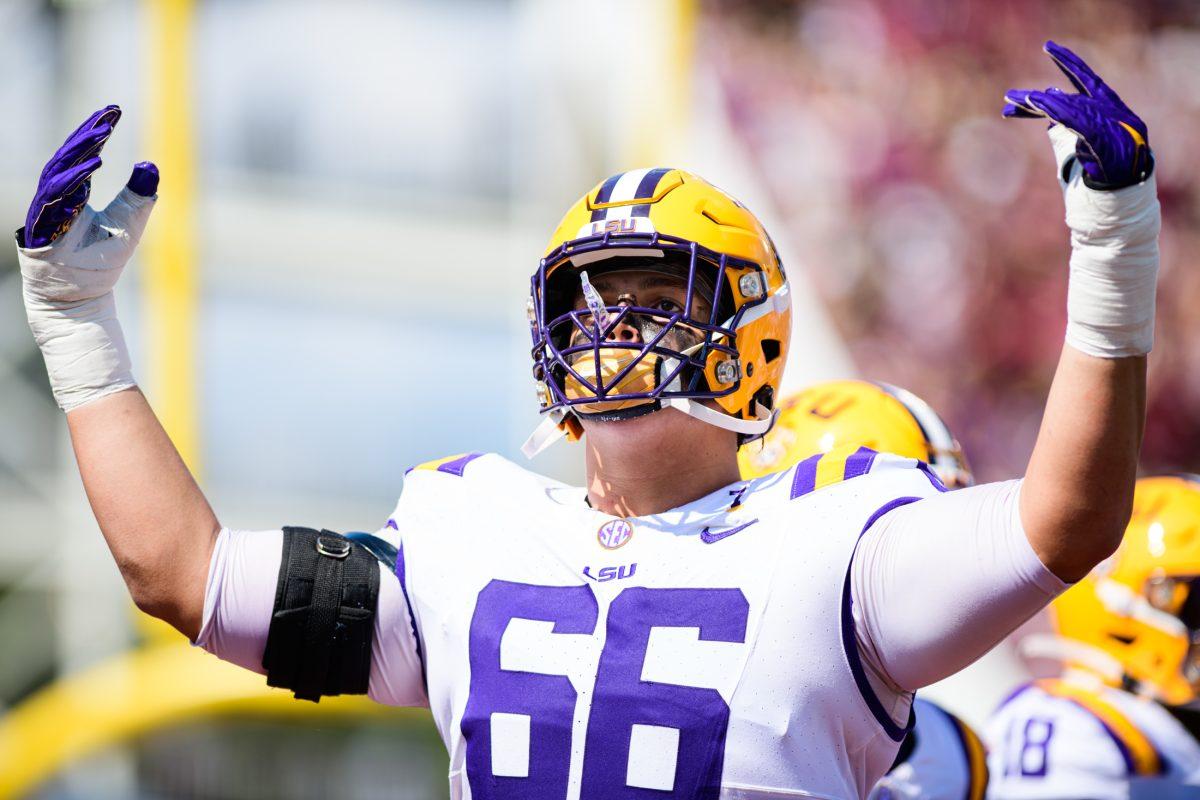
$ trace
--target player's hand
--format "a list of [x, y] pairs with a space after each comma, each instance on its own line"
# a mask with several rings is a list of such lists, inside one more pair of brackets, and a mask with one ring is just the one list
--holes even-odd
[[141, 237], [154, 202], [159, 179], [157, 167], [147, 161], [136, 165], [126, 187], [100, 212], [87, 205], [93, 174], [101, 167], [100, 153], [121, 116], [120, 108], [112, 104], [94, 113], [69, 136], [43, 169], [23, 228], [17, 231], [27, 304], [42, 302], [75, 304], [100, 297], [110, 291]]
[[1005, 93], [1003, 116], [1024, 118], [1045, 117], [1052, 121], [1051, 135], [1063, 180], [1070, 178], [1061, 169], [1073, 155], [1082, 168], [1084, 183], [1091, 189], [1115, 190], [1146, 181], [1153, 169], [1153, 156], [1149, 146], [1146, 125], [1084, 61], [1068, 49], [1048, 40], [1043, 48], [1069, 79], [1078, 93], [1068, 93], [1054, 87], [1044, 90], [1012, 89]]

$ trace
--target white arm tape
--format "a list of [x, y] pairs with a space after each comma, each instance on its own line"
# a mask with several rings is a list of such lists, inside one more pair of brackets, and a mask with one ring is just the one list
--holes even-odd
[[130, 358], [116, 314], [113, 288], [140, 238], [156, 199], [143, 197], [126, 188], [100, 213], [86, 206], [67, 231], [47, 247], [17, 249], [22, 276], [24, 299], [30, 328], [43, 355], [55, 400], [65, 412], [98, 398], [136, 385], [132, 374]]
[[26, 301], [29, 323], [45, 361], [52, 390], [57, 403], [63, 411], [69, 411], [94, 399], [135, 386], [130, 359], [119, 322], [116, 316], [114, 296], [111, 291], [101, 297], [75, 304], [33, 303]]
[[1074, 154], [1076, 137], [1058, 125], [1050, 129], [1060, 168], [1066, 208], [1066, 222], [1071, 231], [1071, 250], [1066, 343], [1083, 353], [1102, 358], [1116, 358], [1148, 354], [1153, 346], [1156, 283], [1159, 261], [1158, 238], [1161, 221], [1155, 178], [1114, 192], [1089, 189], [1082, 180], [1082, 166], [1073, 162], [1067, 182], [1062, 181], [1062, 165]]

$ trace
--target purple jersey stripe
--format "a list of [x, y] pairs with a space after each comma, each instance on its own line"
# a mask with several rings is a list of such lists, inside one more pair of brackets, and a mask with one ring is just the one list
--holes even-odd
[[824, 454], [817, 454], [798, 463], [795, 469], [790, 498], [793, 499], [814, 491], [817, 466]]
[[[896, 742], [901, 742], [911, 729], [915, 721], [915, 714], [911, 712], [905, 726], [897, 725], [883, 706], [870, 684], [861, 661], [856, 636], [856, 628], [852, 613], [851, 570], [858, 544], [856, 543], [847, 568], [842, 592], [841, 629], [843, 649], [854, 680], [868, 708], [889, 737]], [[876, 510], [870, 517], [860, 533], [860, 538], [880, 518], [894, 509], [922, 499], [912, 496], [895, 498]]]
[[1026, 683], [1017, 687], [1012, 691], [1000, 702], [992, 713], [994, 714], [1028, 690], [1033, 687], [1034, 683]]
[[876, 451], [866, 447], [860, 447], [857, 451], [848, 457], [845, 464], [843, 475], [843, 479], [846, 480], [866, 474], [870, 469], [877, 454]]
[[926, 476], [937, 491], [942, 492], [947, 492], [948, 490], [934, 470], [926, 463], [922, 461], [918, 461], [917, 466]]
[[1101, 718], [1085, 705], [1070, 698], [1066, 698], [1077, 706], [1082, 709], [1099, 722], [1101, 726], [1115, 744], [1121, 755], [1124, 761], [1128, 775], [1138, 775], [1137, 768], [1132, 755], [1119, 735]]
[[428, 694], [428, 687], [424, 655], [421, 639], [417, 625], [417, 621], [410, 598], [407, 583], [406, 561], [402, 542], [398, 549], [395, 567], [395, 574], [399, 581], [404, 599], [408, 610], [412, 632], [416, 648], [416, 653], [422, 669], [422, 680]]
[[483, 453], [474, 452], [466, 454], [455, 460], [442, 464], [437, 467], [437, 471], [454, 475], [460, 477], [462, 476], [465, 468], [468, 463], [483, 455]]
[[[603, 183], [597, 194], [594, 202], [597, 204], [607, 203], [615, 186], [624, 173], [620, 173], [611, 176]], [[603, 221], [605, 218], [606, 209], [597, 208], [593, 210], [591, 217], [592, 222]]]

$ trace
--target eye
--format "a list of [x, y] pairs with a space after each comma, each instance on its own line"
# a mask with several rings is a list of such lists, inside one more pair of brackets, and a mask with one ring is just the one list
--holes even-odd
[[683, 306], [674, 300], [669, 298], [663, 298], [655, 303], [652, 307], [663, 311], [670, 314], [679, 313], [683, 311]]

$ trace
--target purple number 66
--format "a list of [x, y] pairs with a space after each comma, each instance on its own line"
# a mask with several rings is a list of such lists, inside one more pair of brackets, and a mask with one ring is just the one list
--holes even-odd
[[[698, 628], [700, 641], [743, 643], [750, 607], [739, 589], [657, 589], [630, 587], [614, 598], [607, 615], [607, 634], [598, 669], [584, 747], [581, 800], [608, 798], [717, 798], [722, 771], [729, 709], [717, 690], [642, 680], [641, 675], [652, 628], [677, 627]], [[479, 594], [470, 629], [470, 692], [461, 725], [466, 742], [466, 769], [472, 795], [480, 800], [557, 800], [566, 797], [577, 693], [566, 676], [501, 669], [499, 645], [511, 619], [550, 621], [556, 634], [594, 634], [599, 608], [590, 586], [549, 587], [493, 580]], [[668, 733], [677, 741], [674, 772], [660, 785], [638, 785], [633, 776], [631, 741], [635, 728]], [[495, 774], [493, 756], [493, 716], [528, 719], [528, 760], [519, 774]]]

